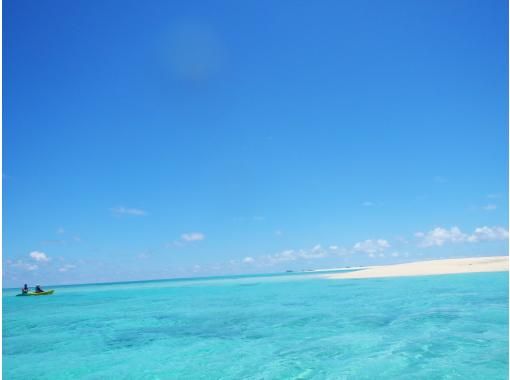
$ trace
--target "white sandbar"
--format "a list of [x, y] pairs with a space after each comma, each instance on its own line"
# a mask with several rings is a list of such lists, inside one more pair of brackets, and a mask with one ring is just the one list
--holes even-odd
[[479, 257], [455, 259], [448, 259], [425, 261], [391, 265], [366, 267], [367, 268], [347, 273], [331, 274], [323, 276], [330, 279], [346, 279], [369, 278], [412, 276], [435, 275], [465, 273], [488, 272], [500, 272], [509, 270], [509, 260], [508, 256], [494, 256], [492, 257]]

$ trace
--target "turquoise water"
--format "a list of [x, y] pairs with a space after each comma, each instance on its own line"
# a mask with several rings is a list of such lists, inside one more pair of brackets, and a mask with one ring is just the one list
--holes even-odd
[[3, 291], [3, 377], [9, 379], [327, 379], [506, 379], [508, 372], [508, 272], [440, 276], [351, 280], [325, 280], [313, 275], [226, 278], [209, 280], [169, 281], [59, 287], [53, 296], [37, 297], [14, 297], [15, 291]]

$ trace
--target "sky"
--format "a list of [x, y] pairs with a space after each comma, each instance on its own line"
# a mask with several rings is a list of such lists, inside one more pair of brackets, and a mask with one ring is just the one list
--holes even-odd
[[3, 286], [81, 283], [269, 272], [390, 263], [448, 257], [503, 255], [508, 253], [508, 6], [504, 0], [361, 1], [175, 1], [3, 0]]

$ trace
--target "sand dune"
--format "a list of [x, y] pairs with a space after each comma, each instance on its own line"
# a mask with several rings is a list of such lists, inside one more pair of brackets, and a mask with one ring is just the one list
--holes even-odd
[[367, 267], [361, 270], [352, 272], [325, 275], [326, 278], [335, 279], [377, 278], [384, 277], [412, 276], [433, 275], [484, 272], [497, 272], [509, 270], [509, 260], [508, 256], [495, 256], [493, 257], [479, 257], [455, 259], [448, 259], [425, 261], [391, 265]]

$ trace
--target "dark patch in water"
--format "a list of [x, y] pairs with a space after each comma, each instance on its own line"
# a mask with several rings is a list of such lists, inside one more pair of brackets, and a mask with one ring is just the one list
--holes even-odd
[[360, 286], [357, 283], [345, 281], [339, 281], [335, 284], [326, 285], [329, 287], [337, 287], [344, 288]]
[[[226, 320], [213, 320], [199, 319], [183, 321], [185, 320], [176, 318], [174, 324], [161, 326], [149, 327], [145, 327], [121, 331], [105, 339], [106, 346], [110, 349], [117, 349], [130, 348], [148, 345], [157, 340], [161, 340], [176, 339], [185, 337], [207, 339], [262, 339], [268, 335], [259, 332], [257, 325], [248, 325], [248, 320], [245, 318], [234, 318]], [[172, 317], [163, 315], [156, 318], [160, 320], [164, 320]]]
[[308, 302], [286, 302], [288, 303], [283, 303], [280, 305], [285, 306], [310, 306], [312, 305]]
[[393, 322], [394, 320], [395, 319], [387, 316], [379, 315], [368, 315], [366, 316], [362, 316], [357, 318], [357, 322], [363, 326], [370, 327], [383, 327], [387, 326]]

